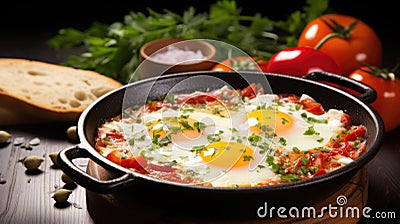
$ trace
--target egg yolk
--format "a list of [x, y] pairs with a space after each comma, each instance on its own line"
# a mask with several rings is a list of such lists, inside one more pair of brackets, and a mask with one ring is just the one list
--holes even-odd
[[197, 130], [194, 125], [197, 121], [191, 118], [175, 117], [169, 117], [162, 120], [158, 119], [160, 120], [149, 122], [148, 129], [148, 133], [151, 138], [158, 134], [158, 138], [161, 139], [167, 136], [168, 134], [171, 139], [173, 143], [177, 139], [181, 140], [185, 139], [186, 140], [191, 140], [199, 138], [202, 134], [202, 130]]
[[242, 167], [249, 164], [253, 157], [253, 150], [249, 147], [237, 142], [213, 142], [206, 146], [206, 149], [201, 151], [200, 156], [203, 160], [205, 162], [214, 167], [226, 168], [226, 169]]
[[257, 124], [254, 125], [250, 124], [250, 129], [252, 132], [259, 133], [261, 132], [263, 126], [268, 127], [274, 129], [275, 133], [280, 134], [291, 128], [293, 125], [293, 118], [289, 115], [283, 112], [274, 110], [272, 109], [263, 109], [259, 110], [256, 110], [251, 112], [247, 114], [247, 119], [253, 118], [257, 120]]

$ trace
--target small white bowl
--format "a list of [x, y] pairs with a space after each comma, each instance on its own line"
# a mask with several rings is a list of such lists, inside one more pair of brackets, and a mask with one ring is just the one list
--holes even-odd
[[[141, 63], [139, 66], [139, 79], [143, 79], [167, 74], [192, 71], [210, 70], [215, 64], [215, 60], [216, 50], [214, 46], [205, 40], [193, 39], [171, 38], [167, 38], [163, 39], [157, 39], [149, 42], [143, 45], [140, 50], [140, 59]], [[170, 47], [179, 49], [183, 51], [201, 52], [203, 58], [189, 58], [185, 60], [173, 62], [169, 61], [165, 62], [155, 59], [155, 55], [159, 53], [165, 53], [172, 48]]]

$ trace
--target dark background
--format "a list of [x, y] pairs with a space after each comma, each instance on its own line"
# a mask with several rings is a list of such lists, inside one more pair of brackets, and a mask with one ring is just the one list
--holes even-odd
[[[107, 24], [118, 21], [123, 21], [123, 17], [131, 11], [141, 11], [147, 13], [146, 8], [149, 7], [160, 12], [164, 9], [168, 9], [179, 14], [190, 6], [194, 6], [198, 12], [209, 10], [209, 4], [216, 2], [209, 0], [191, 0], [179, 1], [175, 0], [163, 1], [124, 1], [116, 0], [103, 2], [97, 1], [72, 0], [66, 1], [61, 0], [48, 3], [36, 1], [23, 2], [19, 1], [8, 2], [7, 5], [2, 6], [0, 12], [0, 57], [16, 57], [40, 60], [57, 63], [66, 59], [66, 55], [47, 46], [46, 41], [57, 34], [59, 28], [72, 27], [82, 30], [89, 27], [95, 20]], [[337, 13], [350, 15], [360, 19], [372, 27], [377, 33], [383, 43], [383, 51], [384, 65], [392, 65], [400, 61], [400, 44], [397, 43], [399, 38], [399, 10], [394, 5], [394, 1], [384, 0], [367, 2], [358, 0], [347, 1], [341, 0], [331, 0], [330, 5]], [[238, 7], [242, 9], [242, 15], [252, 15], [258, 12], [272, 19], [286, 19], [291, 12], [301, 9], [306, 1], [294, 0], [264, 1], [248, 1], [237, 0]]]

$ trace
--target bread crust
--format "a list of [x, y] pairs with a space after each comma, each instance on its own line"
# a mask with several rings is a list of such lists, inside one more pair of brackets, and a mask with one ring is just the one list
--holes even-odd
[[123, 84], [111, 78], [90, 70], [84, 70], [71, 67], [44, 62], [25, 59], [13, 58], [0, 58], [0, 79], [2, 84], [0, 86], [0, 125], [13, 125], [30, 124], [48, 122], [56, 122], [73, 121], [77, 120], [82, 112], [93, 102], [98, 98], [108, 92], [122, 86]]

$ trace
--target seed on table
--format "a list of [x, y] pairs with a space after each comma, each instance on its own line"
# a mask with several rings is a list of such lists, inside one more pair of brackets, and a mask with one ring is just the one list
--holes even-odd
[[66, 184], [71, 184], [75, 182], [68, 176], [64, 173], [62, 173], [61, 178], [62, 181]]
[[70, 126], [67, 130], [67, 137], [69, 140], [76, 141], [78, 140], [77, 129], [77, 127], [75, 126]]
[[57, 159], [57, 157], [59, 153], [60, 152], [57, 151], [50, 153], [49, 156], [51, 160], [54, 165], [58, 166]]
[[67, 201], [69, 197], [72, 192], [72, 190], [64, 189], [60, 189], [56, 191], [52, 197], [57, 203], [63, 203]]
[[44, 160], [44, 158], [43, 157], [35, 156], [28, 156], [22, 161], [23, 165], [28, 169], [26, 170], [37, 170], [41, 164]]
[[2, 130], [0, 130], [0, 144], [2, 144], [8, 142], [8, 141], [12, 136], [11, 134], [6, 131]]

